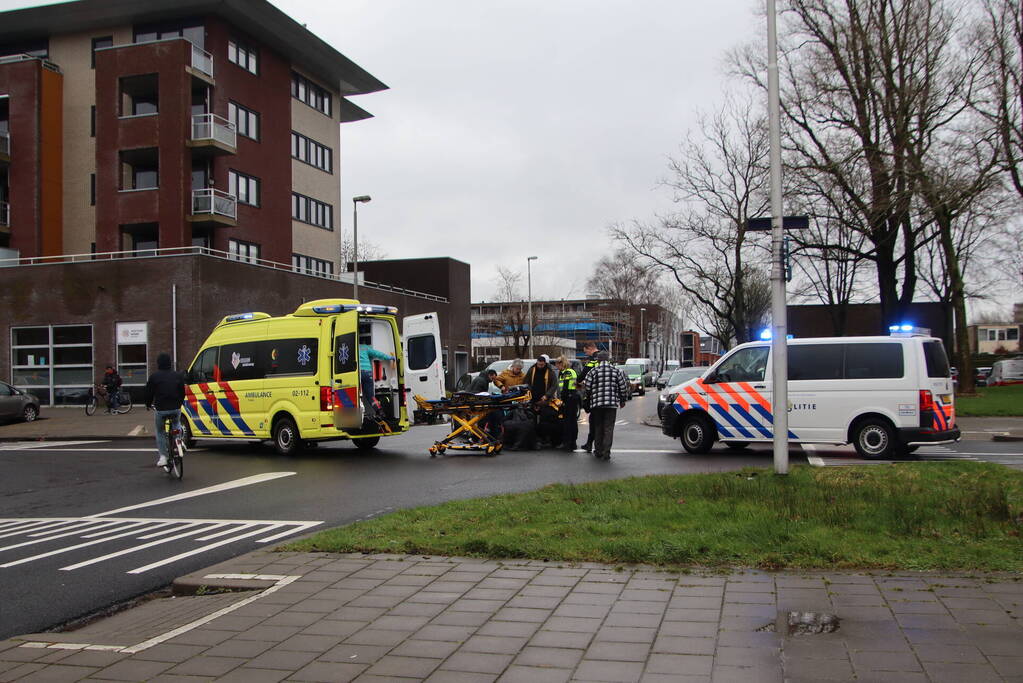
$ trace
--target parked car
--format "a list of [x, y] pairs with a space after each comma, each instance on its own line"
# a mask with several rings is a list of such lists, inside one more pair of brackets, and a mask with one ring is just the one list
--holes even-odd
[[14, 387], [4, 382], [0, 382], [0, 418], [22, 420], [26, 422], [31, 422], [38, 418], [40, 411], [40, 401], [36, 396]]
[[987, 366], [985, 367], [978, 367], [976, 372], [975, 381], [976, 386], [986, 386], [989, 377], [992, 371], [992, 367]]
[[669, 379], [671, 375], [674, 370], [673, 368], [668, 368], [658, 376], [656, 380], [655, 385], [658, 390], [664, 389], [665, 387], [669, 386]]
[[659, 394], [657, 408], [657, 415], [660, 420], [663, 414], [663, 410], [669, 405], [674, 402], [678, 395], [680, 385], [688, 381], [702, 376], [709, 369], [706, 367], [689, 367], [685, 368], [678, 368], [672, 371], [665, 389]]

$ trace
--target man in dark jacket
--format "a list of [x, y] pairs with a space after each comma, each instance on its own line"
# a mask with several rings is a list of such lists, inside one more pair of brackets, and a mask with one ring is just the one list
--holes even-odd
[[155, 407], [155, 427], [159, 458], [156, 466], [166, 466], [169, 446], [165, 424], [170, 419], [172, 429], [181, 429], [180, 413], [185, 394], [184, 378], [181, 374], [172, 370], [171, 358], [167, 353], [160, 353], [157, 360], [158, 370], [149, 376], [145, 389], [145, 399], [147, 410]]
[[558, 385], [557, 380], [557, 374], [554, 368], [548, 364], [547, 357], [542, 355], [537, 358], [536, 362], [525, 375], [525, 383], [529, 386], [531, 394], [530, 402], [535, 405], [541, 401], [545, 402], [554, 397]]
[[497, 371], [490, 369], [480, 373], [471, 381], [467, 391], [474, 394], [483, 393], [489, 393], [489, 386], [497, 378]]
[[107, 398], [107, 413], [117, 413], [120, 405], [119, 397], [122, 384], [122, 380], [115, 368], [111, 365], [107, 364], [102, 382]]

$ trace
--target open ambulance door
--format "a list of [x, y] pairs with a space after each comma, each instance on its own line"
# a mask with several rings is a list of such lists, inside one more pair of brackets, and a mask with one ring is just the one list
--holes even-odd
[[[409, 397], [419, 395], [429, 400], [438, 400], [445, 397], [445, 379], [441, 356], [440, 328], [437, 313], [433, 312], [404, 318], [402, 328], [402, 338], [404, 361], [405, 366], [404, 371], [405, 382]], [[409, 401], [413, 406], [415, 401]]]
[[358, 312], [350, 311], [336, 316], [333, 332], [332, 367], [334, 425], [340, 429], [348, 430], [361, 428], [363, 423], [363, 407], [360, 397], [361, 393], [359, 366]]

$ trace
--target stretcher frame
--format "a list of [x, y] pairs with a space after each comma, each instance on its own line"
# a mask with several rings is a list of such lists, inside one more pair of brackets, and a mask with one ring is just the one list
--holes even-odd
[[[492, 413], [497, 410], [505, 410], [520, 405], [529, 405], [530, 393], [527, 389], [524, 393], [485, 396], [476, 394], [458, 393], [449, 398], [432, 401], [416, 394], [414, 398], [425, 415], [450, 415], [453, 427], [450, 433], [429, 447], [431, 457], [444, 453], [446, 449], [457, 450], [478, 450], [489, 456], [498, 454], [504, 448], [501, 440], [491, 435], [484, 430], [481, 423]], [[469, 437], [467, 441], [455, 441], [462, 435]]]

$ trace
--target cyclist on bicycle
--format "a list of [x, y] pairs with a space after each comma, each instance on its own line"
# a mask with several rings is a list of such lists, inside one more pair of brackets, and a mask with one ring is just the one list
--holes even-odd
[[157, 466], [166, 466], [169, 450], [169, 443], [165, 427], [167, 420], [171, 421], [171, 428], [180, 430], [180, 412], [185, 396], [185, 385], [183, 375], [172, 370], [171, 357], [166, 353], [160, 353], [157, 360], [158, 370], [149, 376], [145, 390], [146, 409], [155, 408], [155, 424], [156, 438], [159, 455]]
[[106, 391], [108, 404], [106, 412], [109, 414], [116, 413], [120, 405], [119, 399], [120, 389], [122, 383], [122, 379], [112, 365], [107, 365], [104, 376], [102, 381], [102, 385]]

